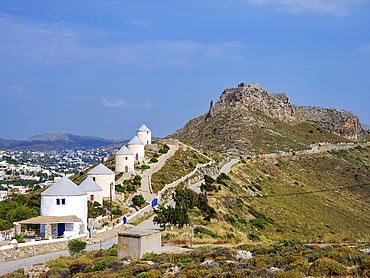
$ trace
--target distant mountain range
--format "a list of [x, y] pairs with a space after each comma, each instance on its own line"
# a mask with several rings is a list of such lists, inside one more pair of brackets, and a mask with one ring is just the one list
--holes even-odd
[[128, 141], [122, 138], [113, 138], [105, 139], [100, 137], [94, 136], [90, 136], [74, 135], [69, 133], [63, 132], [57, 132], [51, 131], [51, 132], [40, 135], [33, 136], [26, 140], [20, 140], [6, 139], [0, 138], [0, 149], [6, 150], [33, 151], [47, 151], [67, 149], [70, 150], [84, 149], [97, 148], [105, 146], [113, 145], [121, 143], [127, 143]]

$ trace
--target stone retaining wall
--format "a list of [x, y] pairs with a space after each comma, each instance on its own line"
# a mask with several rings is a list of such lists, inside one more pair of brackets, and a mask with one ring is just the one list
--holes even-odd
[[[45, 240], [32, 242], [6, 245], [7, 246], [0, 247], [0, 263], [8, 261], [21, 259], [37, 255], [47, 254], [50, 253], [57, 252], [68, 249], [67, 245], [68, 245], [69, 238], [61, 238], [63, 239]], [[77, 239], [85, 241], [88, 237], [85, 235], [74, 237], [70, 239]]]

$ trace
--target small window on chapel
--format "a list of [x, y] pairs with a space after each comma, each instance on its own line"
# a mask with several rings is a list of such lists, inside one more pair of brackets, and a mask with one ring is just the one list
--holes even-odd
[[65, 199], [61, 199], [62, 206], [63, 205], [65, 205]]
[[128, 157], [125, 157], [125, 160], [128, 160]]
[[56, 205], [60, 205], [60, 199], [56, 199]]

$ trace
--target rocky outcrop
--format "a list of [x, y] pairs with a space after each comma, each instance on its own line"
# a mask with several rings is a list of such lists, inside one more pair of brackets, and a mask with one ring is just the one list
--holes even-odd
[[242, 83], [236, 88], [230, 88], [225, 90], [220, 97], [219, 101], [215, 102], [212, 100], [209, 112], [206, 118], [206, 121], [221, 110], [229, 106], [241, 106], [249, 110], [255, 110], [277, 119], [287, 122], [292, 122], [298, 119], [294, 116], [294, 111], [289, 104], [289, 99], [283, 94], [272, 94], [263, 89], [252, 87], [240, 86], [246, 83]]
[[258, 111], [266, 115], [289, 123], [304, 122], [304, 121], [313, 123], [334, 133], [349, 139], [356, 140], [359, 138], [362, 129], [358, 117], [351, 112], [332, 108], [326, 108], [307, 106], [292, 105], [286, 95], [281, 93], [273, 94], [265, 90], [260, 88], [258, 83], [251, 84], [241, 83], [235, 88], [228, 88], [221, 94], [220, 99], [216, 102], [212, 100], [209, 111], [205, 119], [207, 121], [227, 107], [242, 107], [249, 110]]
[[319, 107], [305, 106], [291, 105], [294, 109], [301, 117], [302, 120], [314, 123], [334, 133], [353, 140], [357, 140], [360, 134], [361, 129], [361, 125], [357, 116], [353, 113], [348, 111], [331, 108], [323, 108]]

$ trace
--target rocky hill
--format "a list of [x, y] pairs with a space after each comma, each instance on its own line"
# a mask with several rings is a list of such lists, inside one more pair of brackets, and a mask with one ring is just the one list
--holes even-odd
[[297, 151], [308, 148], [312, 143], [326, 142], [335, 143], [361, 139], [362, 129], [358, 117], [351, 112], [330, 108], [325, 108], [306, 106], [299, 106], [291, 104], [285, 94], [273, 94], [259, 87], [258, 83], [252, 84], [240, 83], [237, 88], [226, 88], [217, 102], [211, 100], [211, 105], [208, 113], [192, 120], [170, 137], [179, 139], [196, 147], [237, 154], [259, 154], [282, 151]]

